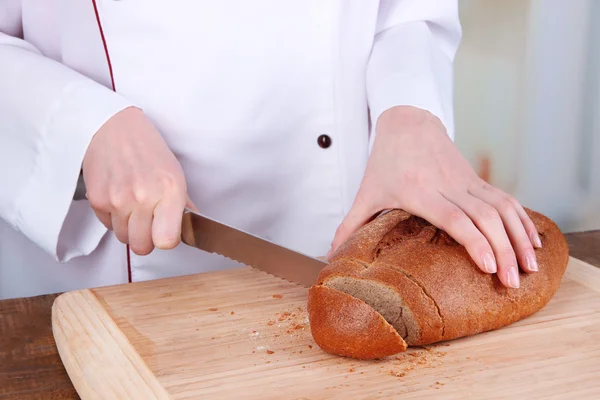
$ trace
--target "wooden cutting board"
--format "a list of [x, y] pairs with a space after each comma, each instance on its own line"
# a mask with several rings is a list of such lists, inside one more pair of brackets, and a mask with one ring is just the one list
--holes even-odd
[[320, 350], [311, 337], [305, 305], [308, 290], [247, 267], [231, 270], [67, 293], [58, 297], [53, 307], [53, 331], [61, 358], [77, 391], [83, 399], [375, 399], [428, 397], [453, 399], [476, 398], [536, 398], [585, 399], [600, 398], [600, 270], [572, 258], [559, 290], [549, 304], [535, 315], [500, 330], [423, 348], [411, 348], [405, 353], [379, 361], [359, 361], [331, 356]]

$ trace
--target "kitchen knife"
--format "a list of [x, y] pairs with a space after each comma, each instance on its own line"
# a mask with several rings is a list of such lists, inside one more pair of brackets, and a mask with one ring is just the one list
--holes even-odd
[[307, 287], [315, 284], [319, 273], [328, 263], [318, 259], [289, 249], [259, 237], [214, 220], [186, 208], [182, 220], [182, 232], [181, 237], [183, 242], [188, 245], [211, 253], [215, 253], [289, 281]]

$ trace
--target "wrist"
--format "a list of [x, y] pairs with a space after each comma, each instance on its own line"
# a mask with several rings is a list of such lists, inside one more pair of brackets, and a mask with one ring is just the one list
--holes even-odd
[[426, 126], [431, 126], [445, 131], [443, 124], [435, 115], [425, 110], [411, 106], [395, 106], [384, 111], [380, 116], [377, 122], [376, 129], [378, 135], [394, 132], [395, 134], [414, 131], [414, 128], [422, 128]]

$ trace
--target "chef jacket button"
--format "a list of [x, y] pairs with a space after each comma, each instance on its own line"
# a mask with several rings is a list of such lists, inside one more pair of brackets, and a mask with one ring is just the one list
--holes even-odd
[[323, 134], [318, 137], [318, 144], [321, 148], [325, 149], [331, 146], [331, 139], [328, 135], [324, 134]]

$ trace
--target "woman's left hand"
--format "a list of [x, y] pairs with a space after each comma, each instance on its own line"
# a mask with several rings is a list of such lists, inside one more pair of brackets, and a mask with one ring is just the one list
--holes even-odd
[[533, 246], [541, 247], [541, 242], [535, 226], [517, 200], [479, 178], [448, 136], [441, 121], [428, 112], [412, 107], [402, 106], [390, 109], [383, 113], [377, 123], [377, 134], [362, 182], [353, 205], [336, 232], [330, 253], [334, 251], [354, 232], [380, 211], [398, 208], [424, 219], [446, 232], [464, 246], [478, 267], [486, 273], [497, 273], [500, 280], [507, 287], [518, 288], [520, 284], [518, 269], [520, 265], [525, 272], [532, 273], [538, 270]]

